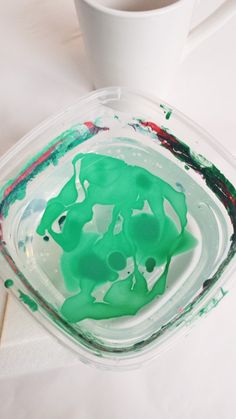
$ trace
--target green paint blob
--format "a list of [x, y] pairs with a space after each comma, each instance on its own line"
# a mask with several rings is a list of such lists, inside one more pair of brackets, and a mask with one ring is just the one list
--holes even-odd
[[[144, 306], [165, 292], [169, 266], [173, 256], [191, 250], [196, 244], [196, 239], [186, 230], [187, 220], [187, 210], [184, 192], [178, 192], [163, 180], [141, 167], [129, 165], [122, 160], [108, 156], [91, 153], [92, 154], [78, 154], [73, 160], [73, 175], [58, 194], [48, 202], [37, 231], [42, 237], [49, 236], [59, 245], [63, 252], [61, 259], [61, 269], [67, 290], [71, 295], [64, 302], [61, 308], [62, 314], [71, 324], [88, 318], [97, 319], [105, 319], [136, 314]], [[171, 206], [178, 222], [173, 220], [164, 206], [166, 202]], [[148, 283], [147, 273], [152, 273], [152, 287]], [[60, 226], [60, 231], [54, 228], [56, 224]], [[153, 286], [153, 274], [156, 279]]]
[[32, 311], [34, 312], [38, 310], [38, 306], [36, 302], [31, 298], [27, 295], [23, 293], [23, 292], [19, 290], [19, 296], [20, 300], [22, 300], [24, 304], [26, 304], [31, 310]]
[[14, 281], [12, 279], [8, 279], [4, 282], [4, 286], [8, 289], [10, 288], [14, 285]]
[[145, 263], [146, 269], [148, 273], [153, 272], [154, 268], [155, 268], [156, 262], [154, 258], [148, 258], [146, 262]]
[[169, 120], [171, 116], [173, 111], [172, 110], [172, 109], [167, 106], [163, 104], [160, 104], [160, 106], [164, 111], [166, 120]]
[[126, 259], [122, 253], [118, 252], [114, 252], [109, 255], [108, 262], [112, 269], [117, 270], [123, 270], [126, 266]]

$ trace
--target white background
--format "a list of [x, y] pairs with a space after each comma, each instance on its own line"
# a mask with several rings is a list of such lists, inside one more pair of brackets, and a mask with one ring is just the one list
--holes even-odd
[[[24, 309], [9, 298], [0, 286], [0, 419], [75, 419], [236, 419], [236, 288], [232, 289], [216, 309], [194, 327], [188, 336], [178, 341], [176, 345], [148, 366], [140, 370], [122, 373], [102, 371], [81, 364], [73, 354], [59, 344], [38, 325], [33, 320]], [[73, 102], [81, 95], [93, 89], [72, 0], [0, 0], [0, 155], [30, 129], [47, 117]], [[165, 99], [200, 124], [217, 138], [232, 154], [236, 155], [235, 133], [236, 129], [235, 107], [236, 87], [235, 77], [236, 73], [236, 15], [228, 24], [188, 56], [177, 71], [172, 91]], [[223, 2], [218, 0], [200, 0], [194, 16], [194, 24]]]

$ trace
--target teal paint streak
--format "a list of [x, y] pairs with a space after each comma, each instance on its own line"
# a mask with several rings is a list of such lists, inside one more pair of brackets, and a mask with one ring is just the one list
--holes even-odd
[[19, 295], [20, 301], [21, 299], [23, 303], [29, 307], [32, 312], [36, 312], [38, 310], [38, 306], [36, 302], [30, 297], [21, 291], [19, 289]]

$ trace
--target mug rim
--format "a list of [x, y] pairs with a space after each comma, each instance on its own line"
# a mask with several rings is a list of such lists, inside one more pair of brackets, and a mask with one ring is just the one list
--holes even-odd
[[131, 18], [150, 17], [151, 15], [162, 14], [173, 9], [175, 9], [181, 6], [187, 0], [177, 0], [173, 3], [165, 6], [163, 6], [157, 9], [148, 10], [140, 11], [134, 11], [118, 10], [101, 4], [95, 0], [75, 0], [75, 2], [76, 2], [80, 1], [85, 3], [92, 8], [96, 10], [105, 14], [113, 15], [118, 17], [122, 17], [126, 18], [127, 17]]

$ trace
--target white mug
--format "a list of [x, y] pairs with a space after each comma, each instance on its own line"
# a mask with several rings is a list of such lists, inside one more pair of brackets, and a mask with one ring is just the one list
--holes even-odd
[[209, 17], [198, 26], [189, 34], [191, 19], [195, 0], [75, 0], [76, 7], [91, 68], [93, 81], [96, 88], [112, 85], [119, 85], [143, 90], [161, 96], [165, 94], [179, 62], [185, 46], [186, 51], [190, 50], [216, 30], [231, 17], [236, 10], [236, 0], [227, 0]]

